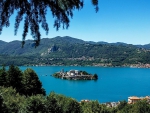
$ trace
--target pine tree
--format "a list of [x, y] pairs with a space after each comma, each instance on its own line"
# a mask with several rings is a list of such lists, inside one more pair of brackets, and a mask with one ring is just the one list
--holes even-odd
[[[19, 27], [20, 22], [24, 20], [24, 30], [22, 35], [23, 43], [24, 44], [25, 43], [25, 39], [30, 27], [31, 34], [33, 37], [35, 41], [36, 46], [40, 45], [39, 44], [41, 35], [39, 29], [40, 28], [39, 25], [46, 31], [46, 34], [48, 34], [49, 30], [48, 24], [46, 18], [47, 11], [50, 10], [55, 20], [54, 22], [54, 26], [56, 29], [57, 30], [61, 27], [68, 29], [67, 28], [69, 27], [70, 17], [72, 18], [73, 16], [73, 11], [77, 9], [77, 10], [82, 9], [84, 4], [84, 0], [0, 0], [0, 34], [2, 31], [3, 27], [9, 27], [10, 23], [10, 17], [15, 13], [13, 12], [17, 11], [17, 14], [15, 22], [15, 36], [17, 33], [17, 31]], [[96, 13], [98, 10], [98, 0], [91, 0], [92, 2], [92, 3], [95, 7]]]
[[4, 66], [3, 66], [1, 70], [0, 68], [0, 86], [5, 86], [6, 88], [7, 84], [7, 73]]
[[23, 75], [22, 84], [23, 86], [21, 90], [20, 89], [20, 93], [26, 95], [31, 96], [32, 95], [41, 94], [45, 95], [45, 91], [42, 87], [42, 84], [39, 79], [37, 75], [34, 71], [35, 70], [33, 70], [29, 68], [28, 68], [24, 71]]
[[18, 93], [22, 86], [21, 80], [22, 82], [22, 71], [16, 66], [12, 65], [10, 66], [9, 67], [9, 68], [7, 72], [8, 73], [7, 82], [7, 86], [15, 88], [17, 91]]

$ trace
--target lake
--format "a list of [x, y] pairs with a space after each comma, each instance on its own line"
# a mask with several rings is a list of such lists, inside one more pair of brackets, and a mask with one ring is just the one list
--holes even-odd
[[[46, 91], [47, 95], [48, 94], [52, 91], [53, 91], [60, 94], [74, 98], [79, 101], [83, 99], [93, 100], [97, 100], [101, 103], [106, 102], [110, 102], [124, 100], [128, 101], [127, 100], [128, 96], [143, 96], [150, 95], [150, 69], [143, 68], [139, 68], [119, 67], [89, 67], [69, 66], [52, 66], [26, 67], [20, 66], [21, 70], [25, 70], [27, 68], [32, 68], [38, 75], [43, 85], [43, 87]], [[77, 70], [83, 70], [88, 72], [89, 73], [94, 74], [96, 73], [99, 77], [97, 81], [91, 80], [83, 80], [75, 81], [58, 79], [51, 76], [54, 73], [62, 70], [63, 69], [65, 70], [63, 71], [68, 71], [72, 69]]]

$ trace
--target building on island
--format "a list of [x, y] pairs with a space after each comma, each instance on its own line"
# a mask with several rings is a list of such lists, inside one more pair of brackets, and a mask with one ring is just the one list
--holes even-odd
[[67, 72], [67, 75], [70, 76], [75, 76], [80, 75], [80, 71], [76, 70], [71, 70]]
[[67, 72], [68, 71], [65, 72], [63, 68], [60, 72], [57, 72], [53, 74], [53, 76], [58, 78], [70, 80], [96, 80], [99, 78], [97, 76], [90, 74], [85, 71], [73, 70], [71, 70]]

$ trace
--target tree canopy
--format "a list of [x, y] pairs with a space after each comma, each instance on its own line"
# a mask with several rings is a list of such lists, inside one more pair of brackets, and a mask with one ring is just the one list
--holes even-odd
[[39, 79], [37, 74], [32, 69], [28, 68], [23, 72], [16, 66], [12, 65], [11, 65], [7, 71], [4, 66], [0, 70], [0, 86], [9, 87], [11, 87], [15, 89], [17, 93], [21, 94], [22, 95], [29, 96], [39, 94], [46, 95], [46, 93], [44, 89], [42, 88], [42, 84]]
[[[24, 20], [24, 28], [22, 36], [22, 43], [24, 46], [25, 40], [25, 39], [30, 28], [31, 33], [36, 45], [34, 46], [38, 46], [40, 41], [41, 35], [39, 29], [39, 24], [46, 32], [47, 35], [49, 31], [49, 29], [46, 17], [47, 12], [49, 9], [52, 13], [54, 20], [54, 26], [56, 29], [57, 31], [60, 27], [64, 27], [62, 28], [66, 29], [69, 27], [70, 17], [72, 18], [73, 16], [73, 11], [77, 9], [78, 10], [83, 8], [84, 4], [84, 0], [1, 0], [0, 3], [0, 35], [2, 32], [3, 27], [9, 27], [10, 23], [10, 17], [14, 14], [15, 10], [17, 13], [15, 21], [14, 32], [16, 36], [17, 32], [20, 22]], [[91, 0], [91, 1], [95, 8], [96, 12], [98, 11], [98, 0]]]

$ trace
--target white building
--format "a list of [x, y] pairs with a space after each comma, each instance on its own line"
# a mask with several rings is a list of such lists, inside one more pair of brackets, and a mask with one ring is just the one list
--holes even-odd
[[67, 75], [70, 76], [75, 76], [80, 74], [81, 73], [77, 70], [69, 70], [71, 71], [67, 72]]

